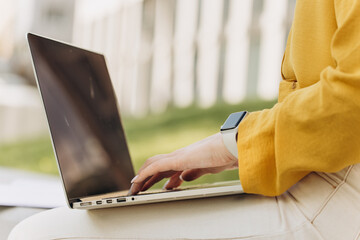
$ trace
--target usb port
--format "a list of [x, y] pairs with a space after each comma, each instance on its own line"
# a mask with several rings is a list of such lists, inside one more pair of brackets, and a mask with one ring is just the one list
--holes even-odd
[[117, 200], [115, 201], [120, 202], [126, 202], [126, 198], [117, 198]]
[[81, 201], [80, 206], [90, 206], [93, 204], [90, 202], [82, 202]]
[[109, 199], [105, 201], [108, 203], [112, 203], [112, 201], [113, 200]]
[[100, 200], [95, 202], [97, 203], [96, 204], [100, 205], [101, 203], [102, 205], [102, 201]]

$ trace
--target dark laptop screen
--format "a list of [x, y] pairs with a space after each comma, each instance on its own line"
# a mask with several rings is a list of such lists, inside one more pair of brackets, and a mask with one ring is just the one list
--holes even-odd
[[67, 194], [68, 199], [72, 202], [78, 198], [128, 189], [134, 174], [124, 134], [119, 115], [114, 93], [103, 55], [98, 54], [34, 35], [29, 33], [28, 37], [34, 65], [49, 124], [54, 147]]

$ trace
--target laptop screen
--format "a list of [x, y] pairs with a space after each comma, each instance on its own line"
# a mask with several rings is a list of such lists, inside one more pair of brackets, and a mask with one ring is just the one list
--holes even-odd
[[120, 119], [115, 96], [105, 62], [105, 56], [34, 35], [29, 33], [28, 38], [38, 82], [45, 108], [55, 152], [69, 202], [75, 201], [79, 198], [129, 189], [131, 180], [134, 176], [133, 169]]

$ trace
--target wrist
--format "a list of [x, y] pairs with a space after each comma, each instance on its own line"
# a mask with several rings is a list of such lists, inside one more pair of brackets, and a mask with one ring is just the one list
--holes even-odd
[[230, 152], [224, 143], [222, 134], [219, 132], [214, 135], [216, 139], [217, 140], [212, 143], [214, 143], [213, 147], [214, 151], [210, 151], [212, 152], [212, 159], [215, 161], [219, 161], [221, 158], [227, 164], [237, 162], [238, 159]]

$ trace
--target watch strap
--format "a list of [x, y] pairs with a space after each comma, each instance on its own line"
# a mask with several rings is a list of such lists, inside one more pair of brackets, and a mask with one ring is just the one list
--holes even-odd
[[248, 113], [247, 111], [243, 111], [241, 112], [231, 113], [225, 122], [221, 127], [221, 133], [223, 138], [223, 142], [231, 154], [237, 158], [238, 158], [237, 139], [238, 128], [241, 121], [245, 118]]
[[232, 155], [234, 155], [237, 159], [238, 157], [238, 153], [236, 137], [238, 129], [238, 127], [234, 128], [234, 129], [223, 132], [222, 133], [223, 140], [224, 144]]

